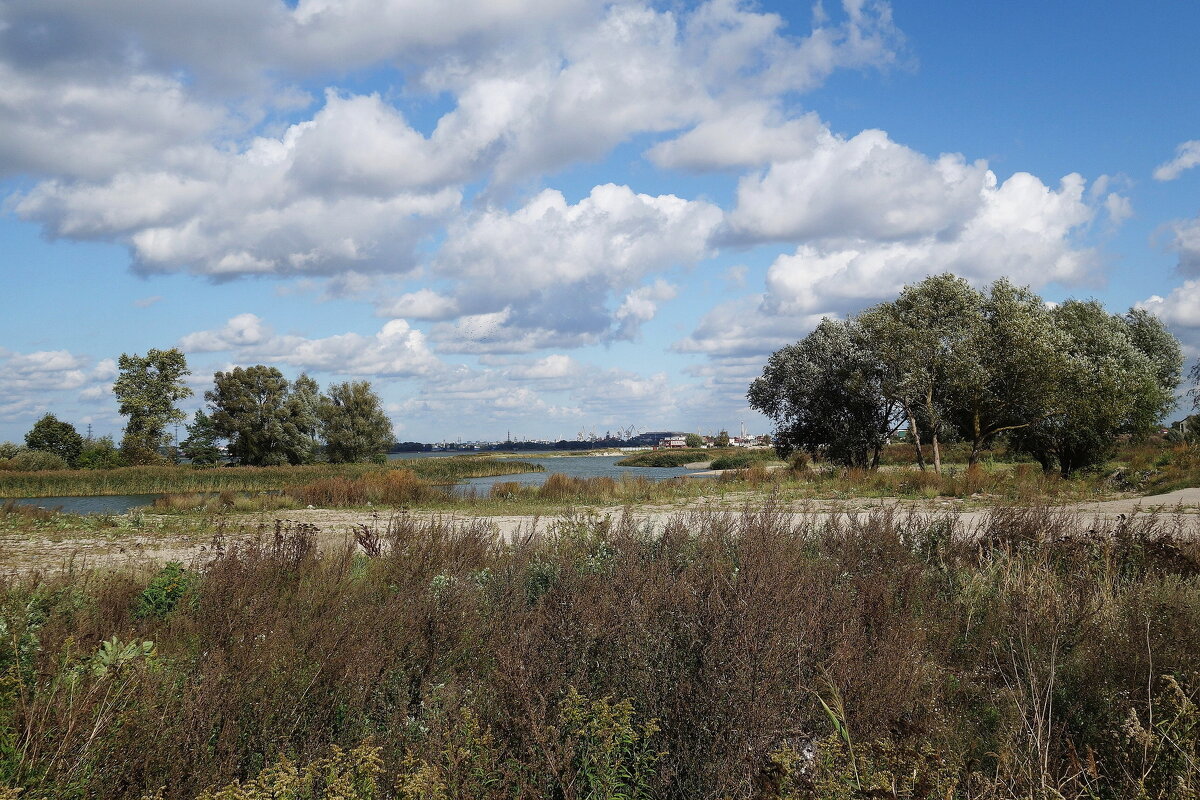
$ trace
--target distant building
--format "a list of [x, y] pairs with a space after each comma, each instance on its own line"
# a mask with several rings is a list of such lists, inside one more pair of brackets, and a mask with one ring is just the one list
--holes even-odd
[[680, 434], [669, 436], [662, 440], [660, 446], [670, 448], [686, 448], [687, 446], [686, 435]]
[[686, 445], [686, 433], [674, 431], [653, 431], [640, 434], [629, 440], [628, 445], [633, 446], [662, 447], [665, 440], [677, 437], [683, 438]]

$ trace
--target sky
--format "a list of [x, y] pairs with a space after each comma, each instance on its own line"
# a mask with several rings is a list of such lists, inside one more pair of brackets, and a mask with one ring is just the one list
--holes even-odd
[[0, 440], [18, 440], [46, 412], [103, 436], [123, 429], [111, 390], [119, 354], [178, 347], [187, 355], [195, 411], [218, 370], [263, 363], [322, 383], [371, 380], [401, 440], [566, 438], [621, 429], [767, 432], [770, 423], [746, 407], [745, 390], [771, 352], [804, 336], [825, 316], [841, 318], [893, 297], [906, 284], [949, 270], [981, 286], [1005, 276], [1052, 300], [1098, 298], [1116, 313], [1138, 305], [1158, 315], [1182, 341], [1191, 364], [1200, 350], [1200, 4], [1022, 0], [994, 4], [861, 0], [817, 3], [551, 0], [0, 0]]

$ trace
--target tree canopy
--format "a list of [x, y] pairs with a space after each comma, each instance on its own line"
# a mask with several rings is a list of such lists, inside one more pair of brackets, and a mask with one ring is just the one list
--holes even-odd
[[159, 452], [169, 444], [168, 426], [173, 423], [183, 422], [187, 417], [175, 407], [179, 401], [191, 396], [193, 392], [182, 380], [190, 374], [184, 354], [178, 349], [162, 350], [150, 349], [145, 356], [122, 354], [118, 360], [118, 376], [112, 389], [119, 403], [119, 412], [128, 418], [121, 446], [122, 455], [127, 463], [134, 464], [158, 463], [164, 459]]
[[382, 455], [393, 442], [392, 424], [383, 411], [382, 402], [366, 380], [336, 384], [329, 387], [328, 396], [321, 398], [318, 411], [328, 460], [334, 463], [344, 463], [370, 460]]
[[1033, 292], [1001, 278], [981, 293], [957, 276], [943, 274], [904, 288], [895, 301], [878, 305], [847, 321], [825, 320], [805, 338], [774, 353], [748, 391], [750, 405], [775, 420], [777, 447], [783, 455], [797, 448], [851, 467], [877, 464], [877, 451], [900, 424], [907, 424], [922, 468], [925, 463], [922, 442], [930, 442], [934, 469], [940, 469], [940, 443], [948, 435], [971, 441], [970, 463], [999, 436], [1064, 475], [1106, 459], [1119, 435], [1144, 436], [1172, 407], [1182, 368], [1180, 345], [1156, 317], [1137, 309], [1115, 316], [1095, 302], [1069, 301], [1053, 308]]
[[309, 396], [315, 392], [316, 382], [302, 374], [293, 385], [274, 367], [256, 365], [214, 374], [214, 388], [204, 395], [211, 408], [211, 427], [219, 436], [229, 441], [229, 454], [241, 464], [259, 466], [306, 463], [314, 459], [314, 439], [318, 424], [314, 400]]
[[32, 429], [25, 436], [26, 446], [31, 450], [53, 453], [59, 457], [71, 468], [76, 467], [84, 447], [84, 439], [71, 424], [59, 420], [52, 414], [46, 414], [36, 422]]
[[228, 454], [241, 465], [309, 464], [324, 454], [332, 463], [374, 460], [392, 444], [392, 425], [382, 409], [382, 402], [367, 380], [330, 385], [328, 394], [321, 394], [318, 383], [305, 373], [290, 383], [277, 368], [260, 365], [214, 373], [214, 388], [205, 394], [210, 413], [198, 412], [181, 449], [197, 463], [215, 463], [220, 440], [228, 440]]
[[854, 321], [837, 322], [826, 319], [804, 340], [774, 353], [769, 359], [762, 376], [753, 382], [748, 393], [750, 405], [778, 422], [776, 434], [777, 449], [785, 458], [798, 448], [850, 466], [866, 467], [878, 463], [879, 452], [897, 425], [897, 404], [883, 395], [880, 360], [868, 347], [862, 327]]

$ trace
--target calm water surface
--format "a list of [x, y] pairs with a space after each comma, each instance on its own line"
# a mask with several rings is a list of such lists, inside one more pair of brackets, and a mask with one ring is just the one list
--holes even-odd
[[507, 460], [527, 461], [544, 466], [547, 471], [538, 473], [522, 473], [469, 479], [458, 485], [465, 488], [473, 487], [482, 492], [497, 482], [515, 482], [523, 485], [540, 486], [551, 473], [558, 473], [580, 478], [605, 477], [619, 478], [623, 474], [634, 476], [643, 476], [651, 480], [661, 480], [690, 474], [698, 471], [679, 467], [648, 468], [616, 466], [616, 462], [627, 456], [571, 456], [540, 458], [533, 454]]
[[17, 504], [36, 506], [52, 510], [57, 509], [65, 513], [82, 514], [123, 514], [135, 508], [151, 505], [161, 494], [140, 494], [136, 495], [80, 496], [23, 498], [15, 498]]
[[[551, 473], [559, 473], [574, 477], [587, 478], [604, 476], [618, 478], [623, 474], [642, 476], [655, 481], [686, 475], [697, 471], [684, 468], [634, 468], [617, 466], [616, 462], [627, 456], [577, 456], [545, 457], [545, 453], [534, 452], [500, 460], [528, 461], [545, 467], [545, 472], [504, 475], [469, 479], [458, 484], [458, 491], [469, 491], [472, 487], [481, 494], [486, 494], [492, 484], [499, 482], [513, 482], [530, 486], [540, 486]], [[67, 513], [82, 514], [122, 514], [139, 507], [150, 506], [160, 494], [16, 498], [15, 503], [59, 510]], [[390, 460], [415, 458], [446, 457], [446, 453], [401, 453], [388, 455]]]

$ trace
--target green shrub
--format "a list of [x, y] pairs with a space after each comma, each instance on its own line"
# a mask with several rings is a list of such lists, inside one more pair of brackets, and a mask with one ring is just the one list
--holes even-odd
[[110, 436], [104, 436], [84, 443], [83, 448], [77, 460], [77, 466], [82, 469], [113, 469], [126, 465], [119, 451]]
[[641, 453], [615, 462], [619, 466], [646, 467], [679, 467], [692, 462], [709, 461], [715, 454], [712, 450], [704, 449], [665, 449]]
[[1, 464], [0, 468], [11, 471], [22, 472], [37, 472], [66, 470], [69, 466], [64, 459], [53, 453], [45, 451], [26, 449], [19, 452]]
[[169, 562], [152, 580], [135, 601], [134, 614], [135, 618], [144, 619], [148, 618], [163, 619], [173, 612], [179, 601], [193, 586], [198, 577], [195, 573], [185, 570], [181, 562]]
[[728, 469], [740, 469], [764, 462], [778, 461], [778, 457], [773, 449], [748, 449], [741, 451], [721, 456], [713, 460], [709, 469], [719, 470]]

